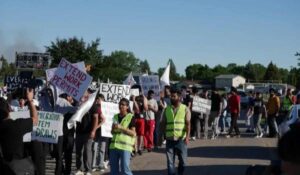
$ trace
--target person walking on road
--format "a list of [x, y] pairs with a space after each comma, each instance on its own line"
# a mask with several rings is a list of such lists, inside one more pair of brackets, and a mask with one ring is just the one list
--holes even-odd
[[162, 119], [161, 126], [161, 133], [165, 133], [166, 137], [166, 153], [167, 159], [168, 175], [175, 175], [175, 155], [177, 155], [179, 160], [178, 171], [178, 175], [183, 175], [185, 168], [187, 164], [187, 146], [189, 142], [190, 130], [190, 120], [191, 116], [189, 108], [180, 102], [181, 91], [173, 89], [171, 92], [171, 105], [168, 105], [163, 115], [164, 115]]
[[269, 91], [270, 95], [269, 99], [267, 103], [267, 121], [269, 129], [269, 133], [268, 137], [276, 137], [278, 134], [278, 129], [276, 121], [276, 119], [279, 113], [280, 105], [280, 99], [275, 94], [275, 89], [271, 88]]
[[237, 89], [233, 87], [231, 89], [231, 95], [228, 101], [229, 103], [229, 107], [231, 115], [231, 124], [228, 135], [225, 137], [230, 138], [232, 133], [233, 129], [235, 129], [236, 135], [238, 137], [240, 137], [240, 132], [237, 124], [237, 120], [240, 114], [240, 98], [237, 94]]
[[[113, 137], [110, 144], [109, 148], [110, 150], [110, 155], [109, 153], [110, 159], [111, 171], [110, 175], [120, 175], [118, 174], [127, 175], [132, 175], [132, 173], [130, 169], [130, 163], [131, 153], [134, 147], [135, 140], [136, 134], [135, 128], [135, 124], [132, 113], [130, 113], [129, 101], [127, 99], [123, 98], [122, 98], [119, 103], [119, 107], [120, 113], [115, 115], [113, 119], [112, 133]], [[121, 172], [118, 171], [121, 169]]]

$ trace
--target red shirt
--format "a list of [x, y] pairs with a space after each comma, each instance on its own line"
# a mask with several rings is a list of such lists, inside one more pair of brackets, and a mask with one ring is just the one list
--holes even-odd
[[240, 101], [240, 96], [236, 95], [231, 95], [231, 97], [229, 99], [229, 104], [230, 112], [233, 113], [237, 113], [241, 111], [239, 111]]

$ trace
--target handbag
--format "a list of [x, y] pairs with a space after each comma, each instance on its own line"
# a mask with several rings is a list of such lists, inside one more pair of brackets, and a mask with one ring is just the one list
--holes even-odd
[[31, 159], [29, 158], [25, 158], [21, 159], [14, 159], [11, 161], [6, 163], [7, 165], [10, 169], [16, 175], [34, 175], [35, 170], [34, 165]]

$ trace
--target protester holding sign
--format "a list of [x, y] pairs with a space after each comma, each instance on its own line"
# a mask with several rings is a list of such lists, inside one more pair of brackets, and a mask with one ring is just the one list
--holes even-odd
[[[91, 108], [83, 117], [81, 121], [82, 122], [77, 122], [76, 133], [76, 142], [75, 140], [76, 148], [76, 164], [77, 172], [74, 174], [82, 174], [83, 167], [82, 166], [82, 160], [81, 162], [82, 156], [83, 156], [83, 162], [86, 175], [91, 175], [92, 171], [92, 149], [93, 141], [96, 135], [96, 132], [98, 124], [98, 118], [97, 106], [93, 105]], [[91, 94], [93, 93], [88, 90], [89, 96], [93, 95]], [[82, 149], [83, 150], [83, 155], [82, 154]]]
[[113, 128], [112, 132], [113, 136], [110, 146], [110, 155], [111, 175], [118, 175], [120, 174], [119, 170], [121, 169], [121, 174], [124, 175], [132, 175], [132, 173], [130, 169], [130, 163], [131, 153], [133, 149], [136, 134], [135, 129], [135, 124], [133, 118], [133, 114], [130, 113], [129, 102], [129, 100], [122, 98], [119, 103], [119, 107], [120, 113], [115, 115], [113, 119], [113, 124], [112, 128]]
[[149, 110], [148, 109], [148, 107], [147, 98], [143, 95], [141, 95], [137, 97], [133, 97], [134, 107], [133, 107], [135, 119], [137, 136], [137, 141], [136, 150], [140, 156], [141, 154], [142, 156], [142, 151], [143, 139], [145, 132], [145, 111]]
[[[0, 172], [6, 175], [23, 173], [30, 175], [34, 175], [34, 168], [31, 160], [27, 158], [24, 158], [24, 154], [23, 135], [28, 132], [32, 132], [33, 126], [38, 124], [38, 117], [36, 108], [32, 102], [34, 94], [32, 88], [31, 90], [27, 89], [26, 94], [29, 106], [30, 114], [30, 118], [24, 119], [20, 119], [12, 120], [9, 116], [10, 108], [9, 110], [9, 105], [5, 99], [1, 98], [0, 99], [0, 141], [4, 160], [7, 167], [2, 171]], [[16, 171], [22, 169], [22, 172], [18, 172]]]

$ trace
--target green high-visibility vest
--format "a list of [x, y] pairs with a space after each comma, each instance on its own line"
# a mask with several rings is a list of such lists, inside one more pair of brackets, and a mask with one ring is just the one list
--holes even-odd
[[[113, 137], [111, 141], [110, 147], [108, 148], [113, 149], [123, 150], [127, 151], [132, 152], [135, 141], [135, 137], [131, 136], [128, 135], [121, 132], [115, 132], [117, 133], [113, 133]], [[122, 120], [120, 124], [123, 127], [127, 129], [133, 117], [133, 114], [129, 113], [122, 119]], [[118, 114], [114, 116], [113, 121], [119, 122], [118, 121]]]
[[292, 103], [288, 97], [287, 99], [286, 95], [283, 100], [282, 109], [284, 111], [289, 111], [292, 107], [293, 104]]
[[186, 129], [185, 120], [186, 110], [186, 106], [182, 104], [181, 103], [176, 113], [175, 115], [174, 113], [171, 106], [167, 106], [165, 113], [166, 119], [166, 137], [169, 138], [167, 137], [185, 138], [186, 136]]

